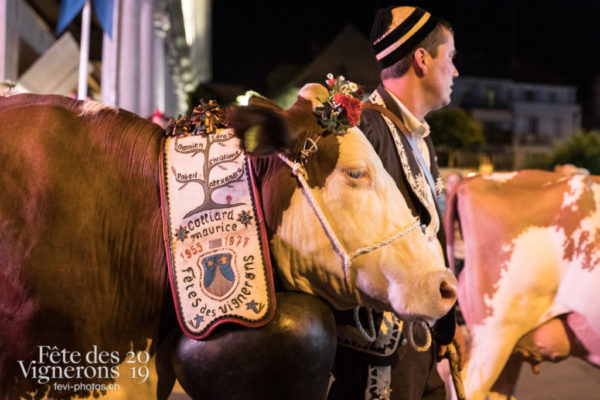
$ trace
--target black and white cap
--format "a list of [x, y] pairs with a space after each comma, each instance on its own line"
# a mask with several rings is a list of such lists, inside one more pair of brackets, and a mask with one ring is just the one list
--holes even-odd
[[415, 7], [401, 6], [403, 7], [396, 7], [390, 10], [381, 10], [375, 17], [374, 27], [383, 23], [382, 19], [388, 18], [391, 11], [391, 21], [385, 33], [374, 40], [373, 45], [377, 60], [383, 69], [392, 65], [401, 59], [411, 51], [415, 49], [417, 45], [431, 33], [438, 24], [439, 19], [421, 8]]

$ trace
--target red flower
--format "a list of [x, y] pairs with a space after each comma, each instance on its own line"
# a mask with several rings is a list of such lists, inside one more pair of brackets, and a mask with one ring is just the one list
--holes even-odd
[[335, 83], [338, 80], [334, 78], [332, 79], [330, 79], [326, 80], [326, 84], [327, 83], [329, 88], [332, 88]]
[[348, 120], [348, 123], [352, 126], [357, 125], [360, 119], [361, 109], [361, 101], [358, 99], [350, 95], [346, 95], [341, 93], [337, 93], [334, 97], [334, 101], [344, 109], [344, 114]]

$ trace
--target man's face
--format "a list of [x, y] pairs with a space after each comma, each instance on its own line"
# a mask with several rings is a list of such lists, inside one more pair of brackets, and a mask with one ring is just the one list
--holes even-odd
[[453, 60], [455, 53], [454, 38], [451, 32], [444, 28], [445, 42], [439, 45], [436, 57], [432, 57], [428, 52], [427, 56], [428, 66], [426, 75], [423, 83], [429, 98], [429, 102], [431, 106], [431, 110], [436, 110], [450, 103], [450, 96], [452, 91], [453, 79], [458, 76], [458, 71], [454, 65]]

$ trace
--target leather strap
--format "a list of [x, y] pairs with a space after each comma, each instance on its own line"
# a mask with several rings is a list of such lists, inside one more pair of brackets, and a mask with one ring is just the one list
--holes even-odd
[[398, 116], [388, 109], [380, 105], [368, 102], [362, 104], [362, 108], [373, 109], [381, 113], [390, 119], [397, 127], [403, 134], [408, 134], [405, 126]]
[[[416, 160], [432, 191], [433, 197], [436, 198], [436, 190], [435, 183], [431, 174], [431, 172], [427, 166], [420, 151], [412, 138], [406, 138], [413, 151]], [[388, 109], [380, 105], [373, 103], [367, 102], [362, 104], [362, 108], [373, 109], [379, 112], [391, 120], [402, 133], [408, 136], [411, 132], [407, 132], [405, 125], [398, 116]]]

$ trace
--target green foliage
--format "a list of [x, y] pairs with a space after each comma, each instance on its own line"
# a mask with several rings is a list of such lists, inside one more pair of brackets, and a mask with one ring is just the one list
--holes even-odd
[[485, 144], [485, 138], [481, 124], [468, 115], [466, 111], [457, 107], [448, 107], [441, 110], [430, 113], [426, 119], [430, 126], [436, 146], [443, 147], [453, 150], [464, 150], [476, 148], [477, 146]]
[[555, 146], [552, 153], [548, 156], [537, 160], [527, 165], [528, 168], [538, 168], [552, 170], [555, 165], [573, 164], [574, 166], [587, 169], [592, 174], [596, 175], [600, 174], [600, 133], [597, 131], [583, 131], [571, 137], [565, 141]]

